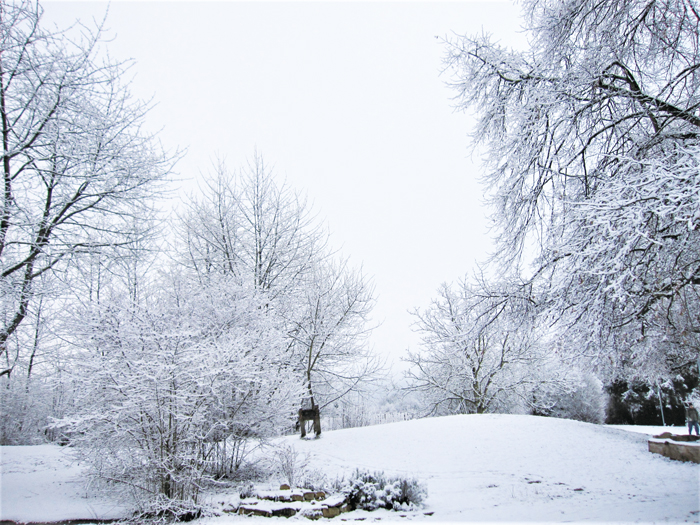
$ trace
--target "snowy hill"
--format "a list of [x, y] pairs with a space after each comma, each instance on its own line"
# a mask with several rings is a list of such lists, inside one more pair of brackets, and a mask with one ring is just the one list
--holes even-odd
[[[415, 513], [403, 518], [436, 522], [457, 521], [483, 521], [540, 522], [587, 521], [700, 522], [700, 468], [694, 464], [676, 462], [648, 452], [645, 434], [566, 420], [514, 415], [466, 415], [419, 420], [327, 432], [320, 439], [304, 441], [292, 436], [279, 440], [292, 445], [302, 454], [309, 454], [312, 468], [321, 469], [331, 478], [349, 473], [357, 468], [418, 478], [427, 484], [429, 495], [426, 511], [434, 511], [432, 516]], [[48, 521], [46, 505], [56, 506], [53, 519], [68, 519], [61, 507], [78, 508], [69, 498], [82, 498], [84, 493], [76, 489], [72, 497], [65, 489], [67, 480], [61, 480], [52, 470], [53, 490], [46, 481], [37, 491], [27, 470], [35, 469], [37, 482], [45, 481], [51, 457], [64, 455], [66, 449], [50, 446], [37, 447], [2, 447], [2, 519]], [[233, 521], [266, 519], [228, 515], [197, 520], [197, 525], [221, 525]], [[349, 520], [360, 517], [402, 520], [398, 514], [383, 511], [370, 514], [356, 511], [342, 516]], [[43, 463], [35, 457], [23, 466], [19, 456], [31, 449], [50, 451]], [[96, 509], [110, 507], [91, 501], [88, 515], [72, 515], [72, 519], [101, 517]]]
[[428, 504], [435, 513], [430, 519], [441, 521], [589, 521], [700, 521], [700, 466], [672, 461], [648, 452], [646, 435], [568, 420], [516, 415], [465, 415], [420, 420], [329, 432], [317, 441], [289, 440], [298, 450], [311, 453], [314, 466], [330, 471], [346, 472], [357, 467], [411, 475], [427, 482], [429, 494]]

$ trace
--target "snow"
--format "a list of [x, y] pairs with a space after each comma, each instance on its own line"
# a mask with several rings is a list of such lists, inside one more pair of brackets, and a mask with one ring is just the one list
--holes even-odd
[[72, 448], [46, 444], [37, 446], [0, 446], [0, 520], [7, 520], [28, 522], [33, 521], [39, 522], [78, 519], [117, 518], [127, 515], [127, 510], [116, 502], [104, 497], [93, 494], [86, 485], [84, 473], [85, 466], [77, 461]]
[[682, 435], [687, 433], [688, 429], [684, 426], [656, 426], [634, 425], [607, 425], [607, 427], [645, 434], [650, 436], [657, 435], [667, 432], [677, 435]]
[[[296, 436], [281, 437], [279, 443], [294, 446], [300, 454], [310, 454], [310, 468], [321, 469], [330, 479], [349, 474], [357, 468], [416, 478], [428, 485], [427, 508], [416, 512], [356, 511], [333, 519], [410, 520], [434, 522], [471, 521], [550, 522], [581, 521], [624, 522], [700, 522], [700, 465], [670, 460], [647, 451], [648, 436], [670, 428], [656, 427], [625, 429], [560, 419], [512, 415], [463, 415], [410, 421], [326, 432], [319, 439], [301, 440]], [[29, 521], [108, 517], [114, 516], [118, 509], [107, 501], [84, 497], [84, 490], [75, 482], [80, 474], [81, 465], [69, 466], [67, 449], [45, 444], [39, 447], [2, 447], [2, 507], [0, 519]], [[307, 521], [304, 517], [266, 518], [226, 514], [196, 520], [192, 525], [225, 525], [230, 522], [290, 519]], [[679, 427], [671, 431], [683, 434], [685, 429]]]

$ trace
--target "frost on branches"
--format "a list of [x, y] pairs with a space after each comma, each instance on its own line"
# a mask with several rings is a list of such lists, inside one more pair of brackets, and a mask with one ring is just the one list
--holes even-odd
[[81, 334], [83, 347], [88, 349], [74, 373], [82, 383], [77, 389], [75, 415], [60, 422], [60, 428], [88, 455], [97, 478], [135, 499], [141, 510], [152, 513], [166, 510], [177, 515], [192, 511], [198, 501], [199, 492], [207, 481], [235, 473], [244, 458], [250, 440], [266, 438], [289, 426], [295, 400], [299, 395], [298, 381], [290, 367], [285, 365], [283, 340], [274, 321], [263, 308], [263, 299], [249, 289], [221, 280], [216, 287], [203, 287], [176, 274], [166, 276], [147, 290], [144, 299], [136, 304], [123, 294], [113, 296], [85, 312], [85, 327]]
[[0, 2], [0, 135], [2, 139], [2, 187], [0, 199], [0, 411], [0, 444], [24, 444], [41, 442], [52, 433], [45, 433], [48, 416], [62, 416], [71, 396], [61, 378], [71, 358], [60, 328], [65, 321], [66, 304], [76, 287], [74, 278], [90, 265], [89, 259], [105, 257], [124, 261], [154, 234], [154, 207], [173, 162], [153, 138], [143, 132], [142, 126], [149, 107], [130, 96], [126, 72], [129, 65], [112, 61], [105, 52], [101, 25], [90, 27], [77, 24], [65, 31], [47, 30], [42, 25], [42, 10], [38, 2], [20, 1]]
[[415, 330], [422, 335], [420, 351], [413, 353], [409, 351], [406, 360], [411, 366], [407, 373], [408, 389], [420, 395], [427, 413], [436, 414], [505, 412], [529, 403], [530, 393], [542, 379], [541, 370], [546, 362], [541, 351], [539, 337], [532, 322], [532, 308], [527, 298], [517, 298], [506, 290], [489, 287], [486, 283], [474, 284], [464, 282], [454, 286], [442, 285], [438, 296], [425, 311], [415, 311]]
[[298, 401], [306, 406], [323, 408], [351, 392], [361, 390], [379, 369], [378, 362], [368, 349], [369, 315], [374, 303], [374, 290], [366, 277], [329, 249], [327, 232], [316, 222], [305, 199], [283, 183], [279, 183], [260, 155], [256, 154], [247, 166], [234, 173], [221, 163], [206, 179], [206, 186], [201, 196], [191, 199], [183, 213], [179, 231], [179, 260], [204, 282], [212, 276], [220, 275], [254, 288], [268, 298], [265, 307], [283, 323], [288, 365], [300, 375], [305, 391]]
[[234, 177], [221, 168], [202, 195], [189, 202], [174, 225], [177, 235], [168, 252], [156, 256], [132, 257], [122, 271], [105, 261], [90, 289], [98, 290], [73, 316], [81, 320], [71, 336], [81, 358], [72, 373], [77, 385], [72, 414], [54, 425], [87, 452], [97, 478], [135, 499], [146, 514], [166, 512], [178, 516], [196, 513], [200, 490], [217, 479], [237, 477], [251, 446], [293, 428], [295, 415], [304, 400], [329, 402], [356, 388], [371, 372], [365, 363], [373, 363], [365, 344], [367, 315], [373, 303], [371, 289], [360, 274], [332, 258], [325, 248], [325, 237], [309, 217], [302, 201], [285, 186], [279, 186], [257, 156], [249, 171]]
[[490, 160], [484, 179], [489, 189], [500, 249], [494, 258], [510, 270], [523, 270], [527, 285], [534, 288], [544, 322], [553, 323], [571, 351], [599, 359], [598, 364], [643, 377], [671, 376], [683, 367], [694, 366], [699, 356], [698, 293], [700, 289], [700, 96], [700, 11], [692, 0], [635, 1], [529, 0], [524, 4], [531, 48], [521, 52], [504, 49], [486, 37], [456, 39], [448, 43], [447, 67], [452, 71], [459, 108], [476, 108], [480, 120], [473, 137], [487, 148]]
[[45, 31], [41, 26], [41, 9], [37, 3], [20, 1], [0, 3], [0, 134], [2, 138], [2, 164], [3, 186], [0, 201], [0, 357], [0, 376], [10, 377], [19, 362], [23, 373], [32, 366], [28, 355], [32, 328], [25, 328], [28, 319], [39, 317], [41, 297], [46, 297], [63, 283], [50, 277], [85, 255], [107, 247], [111, 250], [132, 246], [147, 231], [153, 199], [171, 164], [152, 138], [143, 134], [140, 128], [148, 106], [133, 100], [124, 81], [125, 65], [98, 60], [101, 41], [100, 29], [82, 27], [79, 35]]
[[135, 498], [143, 512], [181, 516], [196, 513], [201, 489], [216, 480], [238, 477], [251, 446], [293, 428], [297, 411], [307, 399], [319, 406], [357, 389], [371, 374], [372, 359], [365, 346], [367, 316], [373, 303], [372, 292], [362, 275], [330, 256], [325, 245], [325, 237], [309, 216], [303, 201], [285, 186], [277, 184], [259, 156], [245, 171], [234, 176], [220, 166], [201, 196], [192, 199], [174, 222], [176, 236], [167, 253], [153, 257], [132, 257], [122, 273], [105, 265], [92, 287], [99, 290], [74, 316], [81, 321], [72, 337], [81, 361], [72, 371], [77, 383], [74, 411], [54, 426], [88, 452], [96, 478]]

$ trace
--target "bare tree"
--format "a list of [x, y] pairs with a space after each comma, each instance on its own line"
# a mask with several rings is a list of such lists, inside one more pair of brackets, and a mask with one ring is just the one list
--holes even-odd
[[316, 261], [326, 258], [327, 235], [316, 225], [306, 200], [285, 184], [278, 184], [272, 171], [266, 165], [262, 156], [256, 153], [246, 168], [236, 173], [230, 172], [223, 162], [218, 164], [212, 177], [207, 178], [201, 195], [191, 199], [181, 217], [180, 238], [184, 253], [183, 262], [203, 277], [211, 273], [234, 275], [241, 283], [248, 283], [274, 298], [291, 292], [311, 269]]
[[27, 317], [32, 299], [39, 293], [39, 276], [62, 269], [72, 260], [101, 246], [128, 246], [144, 234], [145, 223], [134, 226], [150, 216], [150, 207], [159, 182], [164, 180], [172, 162], [140, 128], [148, 106], [131, 99], [124, 81], [124, 64], [99, 61], [100, 27], [93, 31], [84, 27], [70, 33], [51, 33], [41, 27], [41, 7], [30, 2], [4, 2], [0, 7], [0, 133], [2, 137], [2, 161], [3, 187], [0, 211], [0, 280], [2, 319], [0, 327], [0, 357], [5, 362], [0, 375], [10, 375], [19, 355], [19, 347], [11, 351], [11, 339]]

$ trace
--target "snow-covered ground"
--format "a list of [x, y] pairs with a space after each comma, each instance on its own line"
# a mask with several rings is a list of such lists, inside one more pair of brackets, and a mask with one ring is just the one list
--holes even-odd
[[[700, 522], [700, 465], [676, 462], [647, 451], [647, 435], [670, 429], [659, 427], [614, 428], [558, 419], [511, 415], [468, 415], [409, 421], [376, 426], [325, 432], [321, 439], [304, 441], [292, 436], [280, 439], [281, 443], [293, 445], [299, 453], [310, 455], [310, 467], [322, 470], [330, 478], [349, 474], [357, 468], [418, 478], [428, 486], [427, 508], [420, 512], [401, 513], [356, 511], [334, 519], [355, 519], [404, 521], [409, 519], [433, 522], [467, 521], [546, 522]], [[65, 519], [114, 517], [121, 511], [112, 501], [85, 497], [85, 489], [80, 486], [80, 465], [69, 466], [68, 459], [69, 449], [46, 445], [38, 447], [2, 447], [2, 505], [0, 519], [20, 521], [52, 521]], [[234, 515], [198, 519], [193, 525], [224, 525], [229, 522], [282, 520], [288, 518], [257, 518]], [[679, 427], [670, 430], [675, 433], [687, 433]], [[306, 519], [292, 516], [291, 521]]]
[[92, 494], [84, 479], [84, 466], [73, 459], [74, 449], [47, 444], [36, 446], [0, 446], [0, 520], [43, 522], [76, 519], [117, 518], [126, 515], [127, 510], [108, 498]]
[[665, 432], [669, 432], [673, 434], [687, 434], [687, 427], [657, 426], [613, 425], [607, 425], [606, 428], [614, 428], [649, 435], [659, 435]]

